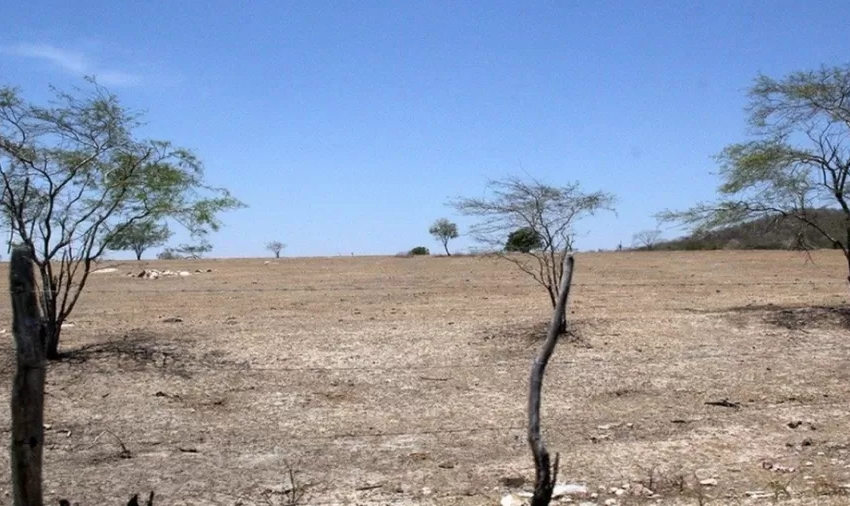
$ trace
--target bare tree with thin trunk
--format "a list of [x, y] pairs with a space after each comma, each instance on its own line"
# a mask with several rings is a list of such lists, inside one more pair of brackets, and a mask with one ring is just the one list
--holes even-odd
[[[464, 215], [477, 217], [481, 220], [472, 226], [470, 235], [501, 258], [512, 263], [546, 289], [552, 308], [556, 306], [563, 274], [563, 259], [574, 247], [576, 222], [604, 210], [612, 210], [617, 199], [611, 194], [600, 191], [589, 193], [583, 192], [578, 182], [559, 187], [548, 185], [535, 180], [529, 182], [513, 177], [492, 182], [487, 185], [492, 195], [482, 198], [462, 198], [454, 200], [451, 205]], [[506, 251], [506, 244], [511, 233], [521, 229], [529, 230], [539, 241], [539, 247], [526, 251], [514, 252]]]
[[564, 275], [559, 290], [559, 294], [545, 341], [538, 355], [533, 362], [530, 379], [528, 413], [529, 424], [527, 437], [534, 458], [536, 473], [535, 486], [531, 506], [547, 506], [550, 502], [554, 487], [557, 479], [560, 455], [556, 453], [553, 465], [550, 460], [550, 455], [542, 439], [540, 424], [540, 414], [542, 390], [542, 384], [546, 366], [553, 353], [559, 337], [561, 325], [566, 319], [569, 294], [574, 270], [574, 259], [572, 255], [568, 255], [565, 259], [563, 267]]
[[275, 258], [279, 258], [282, 251], [287, 245], [279, 241], [271, 241], [266, 245], [266, 249], [272, 252], [275, 256]]
[[652, 230], [644, 230], [633, 235], [633, 244], [637, 247], [649, 250], [653, 250], [661, 239], [663, 233], [659, 230], [656, 229]]

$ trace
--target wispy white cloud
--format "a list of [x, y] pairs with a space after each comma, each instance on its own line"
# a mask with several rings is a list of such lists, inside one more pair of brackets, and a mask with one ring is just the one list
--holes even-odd
[[5, 53], [21, 57], [37, 59], [48, 62], [55, 67], [68, 73], [80, 76], [85, 75], [95, 76], [98, 82], [107, 86], [137, 86], [143, 84], [143, 80], [140, 75], [113, 69], [101, 67], [87, 55], [78, 51], [70, 50], [48, 44], [21, 43], [1, 48]]

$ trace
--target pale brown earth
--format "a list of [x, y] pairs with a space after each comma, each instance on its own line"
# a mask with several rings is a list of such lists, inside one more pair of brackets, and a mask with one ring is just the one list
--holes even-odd
[[[121, 263], [115, 273], [94, 275], [62, 340], [67, 359], [49, 366], [46, 405], [45, 489], [51, 505], [66, 497], [84, 506], [124, 504], [133, 493], [157, 492], [156, 505], [225, 505], [284, 504], [290, 465], [310, 504], [499, 504], [507, 481], [532, 480], [533, 467], [525, 437], [527, 379], [550, 309], [544, 291], [507, 262], [471, 257], [435, 258], [366, 257], [299, 259]], [[558, 346], [544, 382], [543, 432], [550, 450], [562, 452], [561, 480], [609, 489], [592, 500], [600, 505], [612, 497], [619, 504], [772, 504], [847, 504], [850, 477], [850, 339], [846, 267], [836, 252], [814, 252], [811, 263], [802, 252], [579, 253], [570, 315], [577, 337]], [[125, 276], [144, 267], [212, 270], [187, 277], [144, 280]], [[611, 487], [642, 483], [657, 490], [660, 500], [608, 493]], [[3, 333], [0, 382], [10, 385], [13, 369], [11, 335]], [[9, 472], [0, 473], [0, 503], [11, 504]], [[3, 446], [9, 447], [9, 414], [5, 408], [0, 416]], [[0, 327], [9, 328], [10, 312], [7, 295], [0, 306]], [[741, 405], [737, 408], [705, 404], [724, 399]], [[9, 470], [8, 452], [1, 452], [0, 468]], [[772, 498], [750, 499], [754, 491], [768, 492]], [[0, 396], [8, 406], [8, 386]], [[714, 478], [717, 485], [696, 484]]]

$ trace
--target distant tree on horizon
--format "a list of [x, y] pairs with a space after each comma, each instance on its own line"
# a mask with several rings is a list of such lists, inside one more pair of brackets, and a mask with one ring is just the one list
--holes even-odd
[[449, 240], [457, 238], [459, 235], [457, 225], [445, 218], [440, 218], [433, 223], [429, 229], [429, 233], [442, 243], [447, 256], [452, 256], [447, 247]]
[[157, 223], [151, 220], [144, 220], [146, 221], [135, 222], [112, 236], [108, 249], [114, 251], [133, 251], [137, 261], [140, 261], [143, 254], [147, 249], [164, 245], [173, 234], [166, 225]]
[[639, 248], [643, 248], [649, 250], [653, 250], [660, 240], [661, 240], [662, 234], [661, 230], [655, 229], [651, 230], [644, 230], [633, 235], [633, 245]]
[[510, 252], [530, 253], [532, 251], [543, 247], [543, 241], [541, 236], [537, 231], [530, 227], [523, 227], [513, 231], [509, 234], [505, 244], [505, 251]]
[[266, 249], [272, 252], [275, 256], [275, 258], [279, 258], [282, 251], [287, 245], [279, 241], [272, 241], [266, 244]]

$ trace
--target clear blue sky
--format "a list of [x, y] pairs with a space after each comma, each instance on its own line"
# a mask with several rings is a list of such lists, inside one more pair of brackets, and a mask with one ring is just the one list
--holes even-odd
[[[270, 238], [289, 243], [286, 255], [392, 254], [419, 244], [439, 249], [426, 230], [436, 217], [456, 218], [463, 231], [469, 223], [443, 204], [452, 196], [481, 194], [487, 179], [526, 172], [553, 185], [579, 179], [587, 190], [605, 189], [619, 196], [618, 213], [581, 222], [580, 250], [629, 244], [634, 232], [656, 226], [652, 214], [665, 207], [679, 208], [712, 196], [716, 183], [712, 158], [725, 144], [745, 139], [744, 92], [759, 71], [778, 77], [790, 72], [850, 61], [850, 1], [594, 1], [590, 2], [306, 1], [217, 1], [79, 2], [54, 0], [24, 2], [0, 15], [0, 82], [20, 86], [31, 99], [46, 98], [49, 83], [64, 87], [82, 83], [82, 74], [95, 74], [130, 107], [147, 110], [146, 136], [169, 139], [196, 151], [206, 163], [210, 182], [228, 187], [251, 208], [224, 215], [226, 227], [213, 238], [216, 256], [259, 256]], [[454, 241], [456, 249], [471, 245], [464, 238]]]

